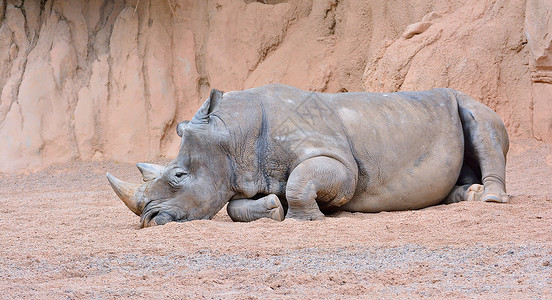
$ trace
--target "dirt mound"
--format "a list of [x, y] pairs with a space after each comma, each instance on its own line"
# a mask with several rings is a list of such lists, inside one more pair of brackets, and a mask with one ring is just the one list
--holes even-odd
[[179, 121], [189, 119], [212, 87], [227, 91], [252, 87], [271, 82], [287, 83], [304, 89], [329, 92], [418, 90], [436, 87], [454, 87], [495, 108], [507, 125], [511, 135], [551, 141], [552, 137], [551, 32], [550, 22], [551, 2], [546, 0], [446, 1], [442, 0], [374, 1], [301, 0], [297, 1], [242, 1], [228, 0], [194, 1], [185, 0], [155, 1], [148, 0], [108, 1], [53, 0], [49, 1], [0, 1], [0, 172], [25, 171], [72, 160], [111, 159], [130, 162], [175, 155], [179, 142], [174, 128]]
[[512, 199], [510, 204], [466, 202], [411, 211], [370, 214], [344, 213], [327, 217], [324, 221], [303, 222], [288, 220], [281, 223], [266, 219], [250, 223], [233, 223], [223, 209], [213, 220], [176, 223], [138, 230], [138, 217], [131, 213], [109, 188], [105, 175], [106, 169], [128, 181], [138, 181], [140, 174], [133, 165], [113, 162], [94, 162], [57, 165], [26, 176], [0, 176], [0, 197], [2, 201], [0, 225], [0, 291], [5, 299], [46, 298], [193, 298], [257, 299], [270, 297], [287, 298], [397, 298], [427, 297], [478, 298], [550, 298], [552, 294], [552, 237], [549, 233], [552, 228], [552, 145], [530, 140], [513, 140], [506, 180]]

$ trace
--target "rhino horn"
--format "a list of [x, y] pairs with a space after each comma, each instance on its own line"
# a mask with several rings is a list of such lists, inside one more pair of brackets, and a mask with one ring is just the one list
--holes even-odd
[[135, 195], [140, 185], [132, 184], [125, 182], [120, 180], [108, 173], [107, 174], [107, 178], [111, 186], [117, 195], [124, 203], [129, 209], [137, 215], [140, 216], [140, 211], [138, 208], [138, 204], [137, 199]]
[[135, 165], [137, 166], [137, 167], [141, 173], [144, 181], [146, 182], [157, 178], [161, 175], [165, 167], [160, 165], [147, 163], [139, 163]]

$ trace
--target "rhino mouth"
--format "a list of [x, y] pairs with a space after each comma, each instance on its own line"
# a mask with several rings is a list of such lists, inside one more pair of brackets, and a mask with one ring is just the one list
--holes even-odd
[[165, 210], [157, 205], [150, 205], [153, 201], [145, 207], [143, 212], [141, 216], [140, 224], [140, 228], [144, 228], [159, 225], [163, 225], [167, 223], [176, 221], [177, 222], [182, 222], [187, 221], [185, 216], [172, 210]]

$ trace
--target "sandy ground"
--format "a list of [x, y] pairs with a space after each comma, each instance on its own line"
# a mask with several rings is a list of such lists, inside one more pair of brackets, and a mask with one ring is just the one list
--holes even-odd
[[412, 211], [371, 214], [341, 213], [316, 222], [258, 220], [251, 223], [232, 223], [224, 209], [213, 220], [176, 223], [139, 230], [138, 220], [113, 193], [105, 178], [106, 170], [125, 180], [139, 182], [139, 173], [133, 165], [110, 162], [85, 162], [60, 165], [27, 175], [0, 174], [0, 299], [40, 298], [86, 298], [99, 299], [122, 298], [202, 298], [241, 299], [280, 298], [409, 298], [413, 297], [486, 298], [552, 298], [552, 145], [529, 140], [516, 140], [512, 142], [508, 168], [508, 187], [512, 199], [510, 204], [467, 202]]

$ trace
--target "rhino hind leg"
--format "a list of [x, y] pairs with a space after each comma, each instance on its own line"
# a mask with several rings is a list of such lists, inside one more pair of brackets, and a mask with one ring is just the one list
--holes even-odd
[[[509, 145], [508, 136], [504, 125], [496, 113], [486, 106], [461, 93], [457, 94], [459, 113], [463, 128], [465, 144], [464, 165], [469, 166], [481, 182], [472, 182], [468, 188], [468, 197], [471, 191], [471, 199], [489, 202], [496, 202], [505, 203], [510, 200], [506, 192], [505, 180], [506, 166], [506, 157]], [[471, 187], [471, 184], [482, 184], [483, 190], [478, 186]]]
[[320, 220], [324, 219], [324, 215], [319, 208], [326, 209], [343, 205], [351, 199], [354, 193], [356, 184], [356, 177], [344, 164], [337, 160], [326, 156], [320, 156], [305, 160], [296, 167], [291, 173], [288, 179], [286, 189], [286, 196], [288, 204], [288, 209], [286, 217], [301, 220]]
[[271, 194], [258, 199], [239, 199], [230, 201], [227, 206], [227, 212], [231, 219], [236, 222], [248, 222], [257, 220], [263, 218], [269, 218], [278, 221], [282, 221], [284, 218], [284, 209], [278, 197], [274, 194]]

